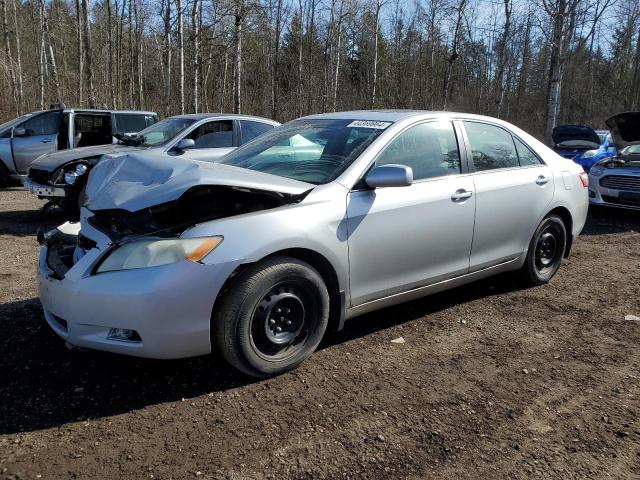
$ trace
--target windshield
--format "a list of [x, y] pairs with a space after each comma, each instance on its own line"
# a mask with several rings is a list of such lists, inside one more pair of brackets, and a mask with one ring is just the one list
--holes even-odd
[[189, 118], [172, 117], [161, 121], [142, 130], [137, 134], [132, 137], [141, 142], [135, 144], [144, 147], [151, 147], [163, 145], [173, 139], [196, 121]]
[[3, 130], [7, 128], [12, 127], [15, 125], [32, 116], [33, 114], [30, 113], [14, 119], [13, 119], [2, 124], [0, 124], [0, 130]]
[[303, 119], [294, 121], [273, 130], [229, 154], [219, 162], [225, 164], [280, 176], [314, 184], [323, 184], [332, 181], [350, 165], [370, 143], [392, 123], [325, 119]]
[[640, 145], [632, 145], [626, 147], [621, 151], [621, 155], [625, 156], [626, 155], [640, 155]]

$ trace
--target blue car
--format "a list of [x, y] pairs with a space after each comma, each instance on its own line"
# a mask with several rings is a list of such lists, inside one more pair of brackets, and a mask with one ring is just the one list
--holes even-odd
[[616, 156], [616, 150], [615, 145], [610, 136], [608, 131], [602, 130], [596, 131], [589, 127], [580, 125], [561, 125], [554, 128], [552, 136], [554, 144], [553, 148], [559, 155], [572, 160], [583, 167], [587, 173], [593, 165], [601, 160]]

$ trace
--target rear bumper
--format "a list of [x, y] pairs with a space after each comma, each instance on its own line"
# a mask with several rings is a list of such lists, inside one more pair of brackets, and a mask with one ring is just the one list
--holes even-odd
[[25, 189], [35, 194], [40, 197], [65, 197], [66, 193], [64, 188], [42, 185], [34, 182], [27, 177], [22, 177], [22, 183]]
[[[73, 266], [62, 279], [54, 279], [46, 262], [47, 247], [42, 247], [40, 254], [38, 276], [38, 289], [46, 321], [57, 335], [74, 346], [148, 358], [168, 359], [189, 357], [210, 353], [210, 319], [215, 299], [228, 276], [237, 266], [236, 262], [208, 265], [185, 261], [158, 267], [104, 273], [95, 275], [89, 274], [100, 253], [97, 249], [90, 251]], [[113, 328], [133, 330], [139, 335], [140, 341], [129, 341], [110, 338], [110, 333]]]

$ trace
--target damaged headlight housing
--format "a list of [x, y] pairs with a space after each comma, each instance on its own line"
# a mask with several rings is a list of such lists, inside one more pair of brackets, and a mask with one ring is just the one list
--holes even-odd
[[585, 152], [584, 153], [582, 157], [585, 158], [591, 158], [597, 154], [598, 152], [598, 150], [589, 150]]
[[81, 177], [86, 174], [89, 170], [89, 164], [84, 161], [79, 162], [73, 162], [64, 166], [60, 169], [58, 174], [56, 178], [55, 184], [59, 184], [74, 185], [79, 177]]
[[220, 236], [206, 237], [179, 239], [169, 239], [139, 240], [124, 244], [111, 252], [96, 269], [96, 273], [152, 267], [174, 263], [184, 260], [199, 262], [215, 249], [224, 239]]

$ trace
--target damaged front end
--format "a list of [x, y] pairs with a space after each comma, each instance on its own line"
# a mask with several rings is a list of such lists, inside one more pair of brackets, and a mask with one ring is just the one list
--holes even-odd
[[93, 216], [88, 219], [91, 225], [107, 235], [115, 242], [119, 242], [126, 238], [150, 235], [169, 238], [178, 236], [186, 229], [203, 222], [259, 211], [276, 208], [281, 206], [300, 202], [308, 192], [300, 194], [291, 194], [237, 187], [217, 185], [207, 186], [195, 186], [188, 190], [176, 200], [132, 212], [122, 209], [108, 209], [95, 211]]

